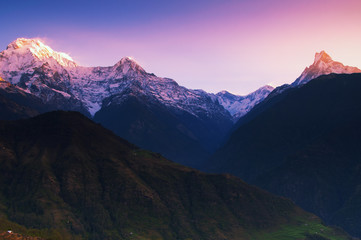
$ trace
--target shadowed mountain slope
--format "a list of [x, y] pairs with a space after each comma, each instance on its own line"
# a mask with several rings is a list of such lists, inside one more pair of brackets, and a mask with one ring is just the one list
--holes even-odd
[[170, 162], [159, 155], [144, 151], [122, 139], [78, 113], [72, 112], [52, 112], [28, 120], [0, 121], [0, 217], [5, 218], [29, 228], [48, 229], [66, 234], [68, 238], [111, 239], [289, 239], [312, 239], [316, 237], [323, 239], [348, 239], [345, 235], [322, 225], [318, 218], [301, 210], [290, 201], [270, 194], [229, 175], [210, 175]]
[[326, 222], [342, 226], [348, 232], [356, 236], [361, 236], [359, 225], [361, 221], [361, 208], [359, 202], [361, 151], [361, 94], [361, 74], [332, 74], [317, 78], [299, 88], [291, 88], [275, 96], [270, 97], [254, 109], [239, 122], [240, 126], [232, 135], [226, 144], [213, 157], [210, 169], [216, 172], [229, 172], [270, 191], [290, 198], [306, 210], [311, 211], [322, 217]]

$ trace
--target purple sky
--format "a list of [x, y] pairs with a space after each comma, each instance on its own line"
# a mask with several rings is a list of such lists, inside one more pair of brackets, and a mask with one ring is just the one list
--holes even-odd
[[124, 56], [132, 56], [148, 71], [160, 76], [173, 78], [181, 85], [191, 88], [200, 88], [214, 93], [224, 89], [237, 94], [246, 94], [266, 84], [276, 86], [294, 81], [301, 73], [305, 67], [311, 64], [315, 53], [325, 49], [335, 60], [361, 68], [361, 1], [357, 0], [305, 0], [301, 1], [271, 0], [238, 1], [232, 0], [186, 0], [180, 1], [150, 0], [114, 1], [109, 0], [97, 1], [33, 1], [26, 0], [14, 1], [2, 0], [0, 18], [1, 26], [0, 50], [6, 49], [7, 44], [19, 37], [39, 37], [55, 50], [68, 53], [78, 64], [86, 66], [112, 66]]

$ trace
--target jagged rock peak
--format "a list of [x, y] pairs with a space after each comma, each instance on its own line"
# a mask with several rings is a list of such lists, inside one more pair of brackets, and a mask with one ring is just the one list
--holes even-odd
[[315, 63], [320, 62], [320, 61], [328, 63], [328, 62], [332, 62], [333, 61], [331, 57], [323, 50], [320, 52], [315, 54], [314, 64]]
[[233, 94], [227, 91], [227, 90], [223, 90], [221, 91], [217, 93], [216, 92], [216, 96], [220, 96], [231, 97], [235, 97], [239, 98], [241, 96]]
[[299, 78], [295, 79], [297, 80], [291, 84], [291, 86], [295, 86], [302, 85], [308, 82], [313, 79], [318, 77], [322, 75], [327, 75], [332, 73], [341, 74], [346, 74], [357, 73], [361, 72], [361, 70], [355, 67], [346, 66], [339, 62], [332, 60], [332, 58], [324, 51], [319, 52], [321, 53], [315, 53], [315, 58], [313, 64], [306, 68], [302, 73]]
[[273, 91], [275, 88], [273, 86], [269, 85], [264, 85], [266, 86], [261, 87], [254, 92], [265, 91]]
[[57, 52], [55, 51], [51, 48], [43, 43], [41, 39], [36, 39], [18, 38], [7, 46], [7, 50], [10, 51], [21, 52], [26, 51], [30, 51], [32, 55], [39, 59], [40, 60], [45, 61], [49, 59], [53, 59], [57, 61], [58, 63], [64, 67], [76, 67], [77, 65], [74, 61], [68, 54], [61, 52]]

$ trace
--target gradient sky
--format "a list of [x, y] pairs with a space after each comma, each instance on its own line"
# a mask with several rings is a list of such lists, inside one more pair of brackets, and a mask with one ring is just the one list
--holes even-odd
[[308, 65], [312, 64], [315, 52], [325, 50], [335, 60], [361, 68], [361, 0], [304, 0], [300, 1], [280, 0], [184, 0], [180, 1], [164, 0], [117, 0], [88, 1], [2, 0], [0, 7], [0, 49], [4, 50], [9, 43], [19, 37], [40, 38], [55, 50], [68, 53], [79, 64], [85, 66], [112, 66], [124, 56], [133, 56], [146, 71], [154, 73], [159, 76], [172, 78], [185, 87], [195, 89], [203, 89], [210, 92], [226, 90], [236, 94], [246, 94], [266, 84], [276, 86], [294, 81]]

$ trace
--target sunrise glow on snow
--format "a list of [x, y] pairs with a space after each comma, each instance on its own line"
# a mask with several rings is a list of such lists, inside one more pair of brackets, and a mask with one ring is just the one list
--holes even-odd
[[[213, 92], [225, 90], [238, 94], [246, 94], [266, 84], [276, 85], [293, 82], [313, 59], [315, 53], [324, 50], [337, 60], [351, 66], [361, 67], [361, 49], [359, 45], [361, 38], [359, 28], [361, 21], [361, 2], [356, 0], [336, 1], [317, 0], [295, 1], [278, 0], [274, 1], [261, 0], [253, 1], [188, 1], [170, 2], [161, 0], [152, 2], [141, 0], [129, 2], [107, 0], [101, 3], [94, 1], [65, 1], [54, 3], [41, 1], [7, 4], [0, 18], [2, 22], [12, 22], [2, 26], [1, 50], [5, 49], [8, 43], [19, 37], [41, 38], [55, 50], [68, 53], [78, 64], [88, 66], [112, 66], [124, 56], [133, 56], [147, 72], [153, 72], [159, 76], [169, 77], [189, 88], [200, 88]], [[24, 15], [34, 11], [42, 14]]]

